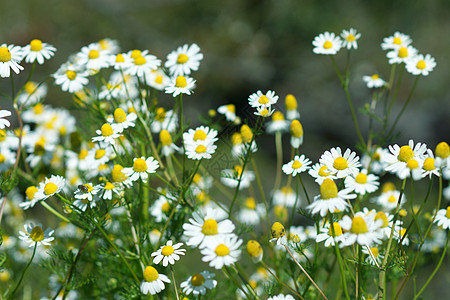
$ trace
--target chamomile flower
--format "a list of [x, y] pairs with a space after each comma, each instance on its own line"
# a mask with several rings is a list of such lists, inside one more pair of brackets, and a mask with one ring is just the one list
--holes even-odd
[[160, 137], [161, 151], [162, 155], [167, 156], [165, 157], [169, 156], [176, 151], [178, 151], [181, 149], [178, 147], [173, 143], [172, 138], [168, 130], [161, 130], [159, 136]]
[[148, 73], [152, 70], [156, 70], [161, 64], [161, 62], [156, 56], [148, 54], [142, 51], [140, 55], [135, 55], [131, 54], [131, 60], [126, 64], [125, 74], [141, 77]]
[[291, 295], [278, 294], [278, 295], [273, 296], [268, 298], [267, 300], [294, 300], [295, 298]]
[[356, 195], [351, 193], [352, 190], [347, 188], [340, 191], [339, 192], [336, 184], [333, 180], [326, 178], [320, 186], [320, 195], [315, 196], [314, 201], [306, 207], [314, 214], [320, 213], [320, 217], [325, 217], [328, 212], [333, 213], [337, 211], [345, 211], [350, 205], [345, 201], [348, 199], [352, 199], [356, 198]]
[[302, 154], [301, 156], [295, 156], [293, 160], [283, 166], [282, 169], [285, 174], [295, 176], [300, 173], [306, 171], [310, 168], [309, 166], [312, 162]]
[[86, 86], [89, 81], [87, 72], [80, 72], [76, 70], [73, 66], [62, 66], [53, 76], [55, 79], [55, 84], [60, 85], [62, 90], [71, 93], [77, 92], [81, 90]]
[[38, 188], [35, 186], [29, 186], [25, 191], [26, 198], [24, 202], [20, 203], [19, 206], [23, 208], [25, 210], [34, 206], [38, 201], [35, 196], [38, 191]]
[[10, 122], [5, 117], [11, 116], [11, 111], [7, 110], [0, 110], [0, 129], [5, 129], [3, 128], [8, 127], [10, 126]]
[[216, 142], [218, 140], [217, 136], [218, 134], [217, 130], [212, 129], [206, 126], [200, 126], [195, 129], [189, 129], [188, 132], [183, 133], [183, 138], [184, 142], [186, 145], [191, 144], [195, 144], [200, 142], [205, 144], [212, 143]]
[[143, 157], [139, 158], [134, 158], [133, 162], [133, 166], [129, 168], [124, 168], [122, 169], [122, 173], [129, 177], [133, 181], [137, 181], [140, 177], [145, 184], [146, 182], [149, 174], [155, 173], [158, 168], [159, 168], [159, 164], [157, 160], [156, 160], [151, 156], [147, 158]]
[[178, 125], [178, 115], [172, 110], [167, 111], [162, 107], [158, 107], [157, 109], [156, 107], [156, 112], [153, 117], [153, 120], [151, 124], [151, 131], [154, 133], [158, 133], [162, 130], [164, 129], [168, 131], [173, 133], [177, 127]]
[[286, 120], [282, 112], [278, 111], [277, 111], [272, 114], [272, 120], [266, 124], [266, 132], [270, 134], [271, 134], [279, 132], [286, 132], [289, 130], [291, 121]]
[[359, 161], [359, 158], [354, 151], [353, 153], [350, 149], [346, 149], [345, 153], [343, 155], [339, 146], [326, 151], [321, 157], [319, 161], [321, 164], [326, 166], [330, 172], [336, 176], [336, 178], [343, 178], [349, 175], [355, 175], [358, 173], [358, 169], [361, 165]]
[[165, 92], [168, 94], [172, 94], [173, 98], [179, 95], [180, 94], [185, 94], [190, 95], [195, 87], [195, 84], [196, 80], [186, 76], [179, 75], [179, 76], [172, 78], [170, 82], [166, 88], [165, 87]]
[[236, 108], [234, 104], [229, 104], [227, 105], [223, 105], [218, 107], [217, 112], [223, 115], [225, 115], [227, 121], [234, 122], [236, 119]]
[[13, 70], [17, 75], [24, 68], [19, 64], [23, 57], [22, 48], [19, 46], [10, 45], [2, 44], [0, 47], [0, 76], [3, 78], [10, 77], [10, 70]]
[[366, 154], [362, 157], [361, 162], [364, 169], [368, 169], [370, 167], [371, 171], [375, 174], [379, 174], [384, 171], [384, 170], [387, 165], [387, 164], [384, 159], [385, 155], [390, 152], [389, 151], [380, 147], [377, 147], [371, 156]]
[[[248, 188], [253, 180], [255, 179], [255, 175], [253, 171], [243, 170], [242, 166], [238, 165], [237, 165], [232, 169], [225, 169], [221, 171], [221, 182], [227, 186], [231, 188], [235, 188], [239, 185], [239, 190], [240, 189]], [[239, 179], [240, 181], [240, 185], [239, 183]]]
[[198, 142], [192, 143], [192, 140], [188, 140], [184, 139], [185, 145], [185, 150], [186, 156], [190, 159], [196, 160], [207, 159], [211, 159], [212, 155], [218, 147], [212, 143], [214, 142]]
[[44, 82], [38, 85], [36, 82], [32, 81], [27, 81], [29, 82], [26, 82], [21, 93], [19, 94], [17, 98], [18, 104], [23, 105], [26, 107], [35, 105], [42, 99], [47, 95], [47, 86]]
[[112, 124], [111, 125], [112, 129], [117, 133], [122, 133], [124, 129], [135, 126], [135, 120], [137, 119], [137, 115], [135, 113], [131, 113], [127, 114], [125, 112], [122, 108], [116, 108], [114, 112], [113, 117], [107, 119], [107, 121]]
[[386, 54], [387, 58], [389, 58], [389, 64], [395, 64], [406, 63], [411, 59], [416, 56], [418, 51], [414, 47], [410, 46], [404, 46], [397, 48], [393, 49]]
[[367, 255], [367, 258], [364, 260], [368, 263], [375, 266], [380, 266], [382, 263], [383, 258], [384, 260], [384, 255], [381, 255], [379, 252], [379, 248], [377, 247], [362, 247], [362, 252]]
[[334, 174], [331, 173], [327, 166], [323, 165], [319, 163], [315, 163], [308, 172], [311, 176], [315, 178], [315, 182], [319, 183], [317, 184], [322, 184], [323, 180], [327, 178], [328, 178], [333, 180], [337, 178]]
[[436, 146], [435, 151], [436, 157], [435, 162], [435, 166], [438, 168], [447, 167], [445, 166], [450, 166], [450, 148], [447, 142], [441, 142]]
[[367, 75], [363, 76], [363, 80], [366, 84], [368, 89], [369, 88], [378, 88], [382, 87], [386, 85], [386, 81], [383, 80], [379, 75], [380, 74], [373, 74], [369, 76]]
[[237, 217], [240, 222], [244, 224], [251, 225], [255, 225], [259, 224], [261, 216], [263, 215], [265, 211], [264, 204], [261, 203], [257, 204], [255, 199], [252, 197], [247, 197], [244, 202], [240, 209]]
[[303, 143], [303, 127], [299, 120], [292, 120], [291, 124], [290, 125], [290, 134], [291, 136], [290, 143], [293, 148], [298, 149]]
[[200, 64], [200, 62], [203, 58], [203, 54], [200, 53], [200, 49], [196, 43], [190, 45], [186, 44], [177, 48], [176, 50], [168, 54], [166, 64], [165, 62], [165, 67], [169, 69], [170, 74], [173, 76], [186, 75], [190, 75], [191, 71], [197, 71]]
[[24, 57], [26, 63], [32, 63], [36, 61], [38, 63], [43, 65], [44, 61], [49, 59], [53, 56], [55, 51], [56, 51], [56, 48], [51, 45], [42, 42], [41, 40], [37, 39], [33, 39], [30, 43], [22, 48]]
[[395, 32], [392, 36], [384, 38], [381, 47], [383, 50], [394, 49], [402, 47], [405, 47], [411, 44], [412, 40], [411, 39], [408, 35], [403, 34], [399, 32]]
[[76, 65], [80, 66], [80, 69], [84, 68], [90, 71], [98, 72], [101, 69], [109, 67], [110, 65], [109, 53], [102, 51], [98, 43], [92, 43], [87, 46], [82, 47], [80, 51], [77, 55]]
[[261, 261], [263, 257], [263, 249], [259, 242], [255, 240], [249, 240], [246, 245], [246, 248], [247, 252], [251, 258], [254, 263], [257, 263]]
[[436, 65], [435, 59], [430, 55], [428, 54], [424, 55], [420, 54], [413, 57], [406, 62], [406, 70], [410, 73], [414, 75], [418, 75], [427, 76], [433, 70]]
[[[102, 128], [95, 131], [98, 135], [97, 137], [93, 137], [91, 141], [98, 142], [102, 142], [113, 145], [115, 144], [115, 139], [120, 137], [121, 136], [118, 132], [119, 129], [122, 129], [123, 132], [123, 126], [119, 125], [120, 126], [114, 126], [114, 129], [111, 124], [105, 123], [100, 127]], [[125, 116], [125, 122], [127, 121]], [[123, 119], [119, 119], [122, 120], [123, 122]]]
[[[333, 222], [333, 230], [331, 227], [329, 222], [328, 221], [324, 227], [320, 229], [320, 233], [315, 237], [316, 242], [318, 243], [324, 241], [324, 246], [327, 247], [334, 246], [336, 241], [338, 244], [343, 238], [343, 234], [342, 229], [338, 222]], [[333, 235], [333, 231], [334, 229], [334, 233]]]
[[362, 35], [355, 30], [357, 29], [351, 28], [348, 30], [343, 30], [343, 33], [342, 31], [341, 36], [343, 40], [342, 47], [346, 48], [349, 50], [353, 48], [354, 49], [358, 49], [358, 46], [357, 41], [360, 37]]
[[49, 178], [46, 177], [44, 181], [39, 183], [39, 187], [37, 192], [36, 192], [34, 196], [37, 201], [45, 200], [46, 199], [52, 196], [61, 191], [65, 184], [65, 180], [64, 177], [57, 175], [53, 175]]
[[203, 256], [202, 261], [209, 262], [209, 266], [218, 269], [222, 269], [223, 266], [227, 266], [231, 265], [236, 262], [239, 258], [241, 254], [241, 250], [238, 248], [242, 245], [242, 240], [238, 236], [233, 234], [229, 234], [220, 238], [214, 238], [204, 246], [206, 247], [200, 251]]
[[260, 106], [256, 107], [256, 112], [254, 112], [254, 115], [260, 116], [264, 118], [269, 117], [274, 113], [275, 109], [274, 109], [269, 106]]
[[54, 240], [54, 236], [53, 238], [52, 235], [54, 231], [50, 228], [48, 228], [44, 231], [42, 227], [40, 225], [34, 226], [33, 223], [29, 223], [31, 224], [25, 224], [24, 226], [25, 232], [21, 231], [19, 231], [20, 236], [18, 238], [28, 243], [30, 243], [28, 247], [34, 247], [36, 244], [36, 248], [37, 247], [41, 245], [47, 246], [50, 246], [50, 242]]
[[126, 175], [121, 171], [125, 168], [124, 167], [118, 164], [115, 164], [111, 172], [112, 179], [112, 183], [121, 187], [131, 187], [132, 185], [132, 181], [129, 177], [129, 176]]
[[[400, 195], [400, 191], [394, 190], [389, 190], [385, 192], [384, 192], [379, 196], [376, 198], [376, 202], [385, 209], [390, 210], [394, 209], [397, 207], [397, 203], [399, 199]], [[400, 207], [406, 202], [406, 198], [404, 194], [403, 193], [401, 200]]]
[[185, 281], [180, 284], [182, 290], [185, 295], [190, 295], [191, 293], [196, 297], [200, 295], [205, 295], [208, 288], [209, 290], [214, 289], [217, 285], [217, 281], [213, 279], [216, 275], [205, 270], [199, 273], [192, 275]]
[[312, 43], [314, 47], [313, 52], [317, 54], [330, 55], [335, 55], [341, 49], [342, 45], [342, 40], [337, 36], [333, 33], [325, 32], [320, 34], [320, 35], [315, 37]]
[[87, 199], [88, 201], [92, 201], [96, 194], [100, 191], [101, 187], [98, 185], [93, 186], [92, 183], [87, 183], [85, 184], [79, 185], [78, 189], [75, 191], [74, 198], [77, 199]]
[[144, 279], [141, 284], [140, 287], [141, 292], [146, 295], [150, 293], [152, 295], [154, 295], [160, 292], [165, 289], [164, 281], [166, 283], [170, 283], [171, 281], [166, 275], [158, 273], [158, 272], [155, 268], [151, 266], [147, 266], [144, 271], [143, 276]]
[[180, 259], [180, 255], [185, 255], [186, 250], [184, 249], [180, 249], [180, 247], [184, 244], [182, 243], [178, 243], [174, 245], [173, 244], [172, 240], [168, 240], [165, 246], [160, 247], [160, 249], [152, 253], [151, 256], [154, 257], [153, 262], [155, 264], [159, 264], [162, 260], [162, 266], [167, 267], [169, 263], [172, 265], [177, 261]]
[[427, 150], [427, 145], [420, 143], [414, 144], [413, 140], [410, 140], [408, 144], [401, 147], [397, 145], [389, 146], [389, 151], [392, 153], [386, 154], [384, 159], [389, 165], [384, 169], [387, 171], [395, 174], [401, 179], [412, 176], [415, 181], [421, 178], [421, 167], [425, 158], [425, 153]]
[[164, 90], [167, 85], [168, 85], [170, 81], [170, 77], [169, 77], [159, 68], [156, 70], [152, 70], [148, 73], [145, 76], [145, 80], [147, 84], [151, 87], [156, 89], [160, 91]]
[[433, 222], [438, 224], [437, 225], [437, 226], [441, 226], [444, 229], [450, 229], [450, 207], [449, 205], [446, 209], [442, 209], [438, 211], [435, 218]]
[[378, 176], [376, 176], [372, 174], [367, 174], [367, 170], [363, 170], [355, 176], [347, 176], [345, 179], [345, 187], [348, 188], [352, 189], [356, 193], [361, 195], [365, 195], [367, 193], [371, 193], [377, 190], [379, 184], [378, 180]]
[[262, 108], [260, 107], [265, 108], [269, 110], [270, 112], [270, 107], [275, 104], [277, 103], [279, 97], [275, 94], [275, 92], [270, 90], [266, 93], [264, 94], [259, 90], [256, 92], [249, 96], [248, 100], [251, 107]]
[[232, 233], [235, 228], [234, 224], [230, 220], [226, 219], [222, 221], [218, 222], [217, 214], [218, 216], [219, 212], [214, 209], [207, 209], [205, 216], [201, 216], [196, 212], [193, 213], [193, 218], [190, 218], [188, 223], [183, 224], [184, 234], [188, 239], [186, 245], [193, 247], [197, 247], [197, 246], [201, 249], [209, 245], [212, 240], [218, 237], [221, 238]]
[[345, 231], [344, 235], [345, 241], [344, 247], [355, 243], [355, 242], [362, 246], [368, 246], [370, 247], [381, 242], [382, 233], [378, 230], [382, 225], [382, 220], [375, 220], [374, 214], [365, 214], [362, 212], [356, 212], [353, 218], [346, 215], [339, 223]]
[[300, 119], [300, 114], [298, 110], [298, 105], [297, 100], [294, 95], [290, 94], [289, 94], [285, 97], [286, 117], [289, 121], [290, 120]]
[[422, 171], [422, 177], [430, 176], [429, 177], [430, 179], [433, 174], [439, 177], [440, 175], [439, 170], [440, 169], [436, 168], [435, 163], [436, 160], [433, 153], [430, 149], [427, 149], [427, 156], [423, 162]]

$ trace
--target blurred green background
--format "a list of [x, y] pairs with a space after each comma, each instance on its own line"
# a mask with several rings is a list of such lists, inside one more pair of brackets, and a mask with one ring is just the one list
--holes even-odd
[[[362, 80], [362, 76], [377, 73], [387, 80], [391, 69], [380, 46], [381, 40], [397, 31], [410, 35], [414, 46], [423, 54], [429, 53], [436, 59], [437, 67], [428, 77], [421, 78], [413, 100], [397, 126], [401, 134], [394, 143], [406, 143], [410, 138], [426, 143], [433, 150], [438, 141], [450, 141], [449, 61], [450, 45], [450, 6], [448, 0], [408, 1], [312, 1], [279, 0], [253, 1], [234, 0], [226, 1], [196, 0], [0, 0], [0, 43], [26, 45], [35, 37], [58, 48], [55, 57], [37, 69], [35, 80], [44, 79], [83, 46], [106, 37], [119, 40], [122, 51], [133, 49], [147, 49], [164, 61], [167, 54], [181, 45], [195, 43], [200, 46], [205, 57], [199, 70], [192, 75], [197, 81], [196, 93], [186, 100], [187, 113], [192, 124], [198, 123], [197, 112], [206, 114], [208, 110], [230, 102], [236, 104], [240, 115], [244, 118], [253, 115], [246, 105], [248, 96], [258, 90], [275, 90], [280, 97], [280, 107], [284, 110], [284, 95], [291, 93], [297, 97], [306, 140], [301, 151], [314, 161], [326, 150], [335, 146], [355, 148], [356, 137], [345, 97], [328, 57], [313, 54], [311, 43], [315, 36], [325, 31], [338, 33], [352, 27], [362, 33], [357, 51], [352, 54], [350, 89], [357, 109], [370, 101], [371, 94]], [[58, 106], [70, 107], [71, 96], [50, 83], [48, 102]], [[394, 108], [394, 115], [399, 111], [413, 84], [414, 76], [405, 73], [398, 100]], [[434, 294], [433, 288], [437, 288], [436, 295], [448, 291], [449, 273], [443, 275], [428, 288], [427, 297]], [[267, 148], [266, 157], [274, 157], [273, 139], [261, 148]], [[1, 92], [9, 92], [9, 80], [0, 79]], [[367, 128], [367, 116], [358, 115], [364, 134]], [[344, 52], [337, 55], [337, 63], [343, 68], [346, 56]], [[161, 96], [160, 101], [173, 101], [170, 96]]]

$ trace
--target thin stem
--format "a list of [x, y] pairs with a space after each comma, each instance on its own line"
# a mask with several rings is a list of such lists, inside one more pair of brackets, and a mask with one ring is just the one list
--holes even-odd
[[176, 298], [177, 300], [181, 299], [179, 297], [177, 286], [176, 283], [173, 269], [172, 265], [170, 265], [171, 272], [174, 288], [176, 296]]
[[[344, 266], [341, 255], [340, 250], [335, 240], [334, 242], [334, 246], [339, 265], [341, 276], [342, 285], [344, 290], [344, 293], [346, 297], [346, 299], [350, 299], [347, 288], [346, 276], [345, 275]], [[335, 235], [334, 225], [331, 214], [329, 214], [329, 219], [331, 231], [334, 239]]]
[[298, 298], [303, 299], [304, 299], [301, 295], [294, 290], [285, 283], [278, 278], [266, 264], [262, 261], [260, 262], [267, 271], [275, 278], [277, 282], [290, 291], [295, 294]]
[[40, 202], [44, 208], [45, 208], [53, 214], [62, 220], [68, 223], [70, 223], [70, 220], [62, 215], [54, 209], [48, 205], [45, 201], [40, 201]]
[[274, 187], [274, 191], [278, 190], [280, 185], [281, 180], [282, 166], [283, 153], [282, 146], [282, 133], [279, 131], [275, 133], [276, 156], [276, 175]]
[[12, 292], [10, 296], [11, 299], [13, 299], [13, 297], [20, 285], [22, 281], [27, 270], [31, 264], [36, 252], [37, 246], [38, 245], [36, 241], [35, 244], [32, 255], [29, 262], [28, 263], [23, 271], [19, 280], [16, 286]]

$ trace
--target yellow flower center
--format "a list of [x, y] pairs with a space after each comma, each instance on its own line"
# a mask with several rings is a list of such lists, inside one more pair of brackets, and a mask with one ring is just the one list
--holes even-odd
[[344, 169], [348, 168], [348, 164], [346, 159], [342, 157], [339, 157], [335, 159], [333, 163], [333, 167], [338, 170], [346, 170]]
[[402, 42], [402, 40], [398, 37], [394, 37], [393, 42], [393, 44], [400, 45]]
[[175, 86], [179, 88], [185, 88], [187, 86], [187, 82], [185, 77], [183, 76], [178, 76], [176, 79]]
[[328, 176], [331, 174], [325, 171], [329, 169], [325, 166], [322, 166], [319, 170], [318, 172], [319, 176], [324, 177]]
[[355, 41], [356, 38], [355, 37], [353, 34], [349, 34], [346, 38], [347, 41], [351, 42]]
[[122, 123], [126, 121], [127, 117], [125, 111], [121, 108], [116, 108], [114, 112], [114, 119], [116, 123]]
[[418, 69], [422, 70], [426, 68], [426, 64], [424, 60], [419, 60], [416, 65], [417, 69]]
[[418, 168], [419, 168], [419, 164], [418, 164], [417, 160], [413, 159], [410, 159], [407, 163], [407, 167], [412, 170]]
[[32, 81], [28, 81], [24, 86], [24, 89], [26, 93], [30, 95], [34, 93], [35, 92], [37, 87], [36, 83]]
[[406, 210], [402, 209], [399, 211], [399, 214], [401, 217], [405, 217], [407, 214]]
[[106, 150], [102, 149], [98, 149], [95, 151], [95, 155], [94, 156], [96, 160], [97, 158], [97, 160], [101, 158], [106, 154]]
[[143, 275], [144, 279], [144, 281], [148, 282], [152, 282], [158, 279], [159, 278], [159, 274], [155, 268], [151, 266], [147, 266], [144, 271]]
[[38, 190], [39, 189], [35, 186], [31, 186], [27, 188], [25, 192], [26, 196], [29, 199], [27, 200], [31, 200], [33, 199], [35, 194]]
[[122, 182], [126, 180], [127, 178], [127, 176], [123, 173], [122, 172], [123, 167], [121, 165], [117, 164], [115, 165], [114, 166], [112, 172], [112, 178], [113, 182]]
[[444, 158], [444, 159], [450, 156], [450, 149], [449, 145], [445, 142], [441, 142], [436, 146], [435, 153], [437, 157]]
[[445, 215], [447, 219], [450, 219], [450, 206], [448, 206], [446, 210], [446, 215]]
[[388, 198], [388, 202], [391, 203], [397, 202], [397, 198], [393, 195], [392, 195]]
[[431, 171], [435, 169], [435, 159], [431, 157], [427, 157], [429, 158], [426, 158], [424, 162], [423, 167], [425, 171]]
[[2, 154], [0, 154], [0, 163], [4, 163], [6, 159], [6, 157]]
[[164, 79], [162, 75], [157, 75], [154, 80], [155, 83], [157, 84], [161, 84], [163, 83], [163, 79]]
[[279, 111], [276, 111], [272, 116], [272, 121], [281, 121], [285, 120], [283, 113]]
[[41, 51], [43, 48], [42, 41], [41, 41], [37, 39], [33, 39], [30, 43], [30, 50], [33, 51]]
[[377, 213], [375, 217], [375, 220], [382, 220], [383, 222], [382, 228], [387, 227], [389, 224], [388, 219], [385, 213], [381, 211]]
[[267, 95], [262, 95], [259, 99], [259, 101], [258, 99], [259, 104], [263, 105], [269, 103], [269, 99], [265, 96]]
[[368, 232], [368, 229], [365, 220], [361, 217], [357, 216], [352, 219], [351, 232], [355, 234], [362, 234]]
[[207, 148], [203, 145], [198, 145], [195, 150], [196, 153], [203, 153], [207, 152]]
[[66, 70], [66, 75], [68, 79], [72, 81], [73, 80], [77, 77], [77, 73], [76, 72], [72, 70], [68, 70], [67, 72]]
[[140, 57], [136, 57], [134, 60], [134, 64], [140, 66], [138, 65], [143, 65], [147, 62], [145, 58], [142, 56], [138, 56]]
[[115, 62], [117, 63], [121, 63], [125, 62], [125, 59], [123, 55], [119, 53], [119, 54], [116, 55], [116, 57]]
[[401, 47], [400, 49], [399, 47], [398, 53], [398, 57], [403, 58], [407, 57], [408, 55], [408, 51], [406, 47]]
[[88, 54], [89, 59], [97, 59], [100, 55], [98, 50], [92, 49], [94, 50], [90, 50], [90, 52]]
[[260, 244], [255, 240], [249, 240], [246, 245], [247, 253], [252, 257], [256, 257], [260, 256], [263, 251], [263, 250]]
[[389, 191], [393, 191], [397, 189], [396, 188], [395, 185], [391, 182], [387, 182], [383, 184], [382, 189], [382, 193], [385, 193]]
[[36, 104], [33, 108], [34, 113], [37, 114], [42, 114], [44, 111], [44, 105], [41, 103], [37, 103], [39, 104]]
[[245, 201], [245, 207], [249, 209], [254, 210], [256, 207], [256, 202], [254, 198], [252, 197], [247, 197]]
[[114, 184], [110, 183], [112, 182], [107, 182], [105, 185], [104, 189], [107, 190], [111, 190], [115, 188]]
[[43, 229], [39, 226], [36, 226], [31, 230], [30, 237], [34, 242], [39, 242], [43, 240], [44, 240], [44, 233]]
[[109, 136], [113, 135], [114, 133], [114, 132], [110, 124], [106, 123], [102, 125], [101, 130], [102, 136], [106, 137]]
[[93, 185], [91, 185], [87, 183], [87, 184], [82, 185], [86, 188], [81, 191], [84, 193], [89, 193], [93, 191], [95, 189], [91, 186]]
[[338, 196], [338, 190], [337, 186], [333, 180], [326, 178], [322, 183], [320, 187], [320, 191], [321, 199], [325, 200], [335, 198]]
[[278, 222], [274, 222], [276, 223], [273, 223], [271, 230], [272, 237], [275, 238], [280, 238], [284, 236], [285, 234], [285, 230], [284, 226], [280, 223]]
[[161, 210], [163, 211], [161, 212], [168, 213], [170, 209], [170, 204], [167, 202], [165, 202], [162, 206]]
[[293, 110], [297, 109], [298, 106], [296, 98], [292, 94], [288, 94], [285, 98], [285, 105], [287, 110]]
[[3, 142], [6, 138], [6, 133], [5, 131], [0, 129], [0, 142]]
[[174, 248], [171, 246], [167, 245], [162, 248], [161, 253], [165, 256], [169, 256], [174, 253]]
[[177, 62], [178, 64], [182, 64], [186, 63], [189, 59], [189, 57], [185, 54], [179, 54], [177, 58]]
[[232, 134], [231, 141], [233, 146], [242, 144], [243, 142], [242, 135], [240, 133], [236, 132]]
[[359, 183], [360, 184], [366, 184], [367, 182], [367, 175], [363, 173], [359, 173], [355, 178], [355, 182]]
[[45, 151], [45, 146], [44, 139], [43, 141], [42, 139], [35, 143], [34, 152], [34, 154], [40, 156], [44, 155]]
[[196, 130], [194, 134], [193, 140], [195, 141], [200, 140], [205, 140], [207, 138], [207, 134], [202, 130]]
[[265, 118], [269, 116], [269, 110], [265, 108], [266, 109], [263, 109], [260, 113], [261, 116]]
[[11, 54], [8, 48], [4, 46], [2, 47], [0, 47], [0, 62], [9, 62], [11, 59]]
[[81, 160], [87, 157], [88, 153], [89, 152], [85, 149], [81, 149], [79, 154], [78, 157], [80, 160]]
[[298, 120], [293, 120], [291, 123], [290, 132], [292, 137], [298, 138], [303, 136], [303, 128], [301, 124]]
[[139, 50], [136, 49], [132, 51], [130, 57], [133, 59], [135, 59], [141, 56], [142, 54], [143, 53]]
[[296, 159], [292, 165], [293, 170], [294, 169], [298, 169], [302, 167], [302, 164], [297, 160]]
[[197, 184], [199, 183], [202, 178], [202, 176], [200, 174], [196, 173], [193, 178], [193, 182]]
[[406, 145], [400, 148], [400, 151], [398, 156], [398, 160], [406, 163], [414, 157], [414, 153], [410, 146]]
[[379, 256], [379, 251], [377, 247], [374, 247], [370, 248], [370, 249], [372, 253], [375, 258]]
[[46, 184], [45, 183], [44, 189], [44, 193], [45, 195], [49, 195], [53, 194], [57, 191], [58, 187], [55, 183], [51, 182], [50, 182]]
[[201, 286], [205, 283], [205, 279], [204, 276], [199, 273], [198, 273], [194, 275], [193, 275], [191, 279], [191, 284], [194, 286]]
[[333, 46], [332, 42], [328, 41], [325, 41], [324, 45], [323, 43], [323, 48], [325, 49], [329, 49]]
[[374, 74], [371, 76], [372, 80], [376, 80], [379, 79], [379, 75], [378, 74]]
[[329, 231], [329, 235], [332, 236], [333, 236], [333, 234], [332, 230], [334, 229], [334, 236], [339, 236], [343, 234], [342, 231], [342, 229], [338, 222], [333, 222], [333, 229], [330, 225]]
[[217, 235], [218, 233], [217, 221], [213, 219], [207, 219], [202, 226], [202, 233], [205, 235]]
[[221, 257], [228, 255], [230, 252], [228, 247], [224, 244], [221, 244], [216, 247], [215, 252], [217, 256], [223, 256]]
[[133, 170], [136, 172], [145, 172], [148, 168], [148, 167], [145, 160], [141, 158], [138, 158], [134, 160], [133, 166]]
[[166, 110], [162, 107], [160, 107], [156, 109], [156, 114], [155, 119], [160, 122], [164, 121], [166, 114]]
[[243, 167], [238, 165], [235, 165], [234, 167], [234, 171], [236, 175], [237, 176], [241, 176], [241, 175], [243, 171]]
[[250, 143], [253, 137], [253, 133], [249, 126], [245, 124], [241, 126], [240, 133], [242, 136], [243, 142], [246, 143]]
[[160, 141], [162, 146], [168, 146], [172, 144], [172, 139], [170, 133], [166, 130], [161, 130], [160, 133]]

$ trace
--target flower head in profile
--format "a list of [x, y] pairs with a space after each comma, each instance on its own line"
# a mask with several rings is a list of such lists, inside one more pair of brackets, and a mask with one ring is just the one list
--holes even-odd
[[357, 29], [351, 28], [348, 30], [343, 30], [343, 33], [342, 31], [341, 36], [343, 40], [342, 46], [345, 48], [347, 48], [349, 50], [353, 48], [354, 49], [358, 49], [358, 46], [357, 41], [360, 37], [362, 35], [355, 30]]
[[229, 104], [227, 105], [222, 105], [218, 107], [217, 112], [225, 116], [226, 120], [232, 122], [234, 122], [236, 119], [236, 108], [234, 104]]
[[143, 280], [140, 286], [140, 289], [142, 293], [146, 295], [149, 294], [154, 295], [160, 292], [165, 289], [164, 281], [166, 283], [170, 283], [171, 281], [166, 275], [158, 273], [158, 272], [155, 268], [151, 266], [147, 266], [144, 271], [143, 276]]
[[52, 235], [54, 231], [50, 228], [48, 228], [44, 231], [42, 227], [40, 225], [34, 226], [33, 223], [29, 223], [31, 224], [25, 224], [24, 226], [25, 232], [21, 231], [19, 231], [20, 236], [18, 237], [22, 240], [28, 243], [30, 243], [29, 247], [40, 246], [38, 245], [50, 246], [50, 242], [54, 240], [54, 236], [53, 238]]
[[274, 222], [271, 229], [271, 233], [272, 239], [270, 239], [270, 242], [276, 242], [277, 245], [287, 245], [287, 238], [285, 229], [283, 225], [279, 222]]
[[181, 287], [184, 294], [188, 295], [192, 293], [194, 296], [205, 295], [208, 288], [209, 290], [214, 289], [217, 285], [217, 281], [213, 279], [216, 275], [207, 271], [203, 271], [192, 275], [185, 281], [180, 284], [180, 288]]
[[7, 110], [0, 110], [0, 129], [4, 129], [5, 127], [9, 127], [10, 125], [10, 124], [9, 120], [5, 119], [5, 117], [11, 116], [11, 112]]
[[180, 94], [184, 94], [191, 95], [192, 91], [195, 87], [195, 82], [197, 81], [193, 79], [193, 78], [181, 75], [175, 77], [173, 77], [168, 85], [165, 89], [166, 94], [172, 94], [173, 98], [179, 95]]
[[2, 44], [0, 47], [0, 77], [4, 78], [6, 77], [10, 77], [10, 70], [12, 70], [17, 74], [25, 68], [18, 64], [22, 61], [23, 55], [22, 48], [19, 46]]
[[43, 65], [44, 61], [49, 59], [53, 56], [55, 51], [56, 51], [56, 48], [51, 45], [42, 42], [41, 40], [37, 39], [33, 39], [29, 44], [23, 47], [23, 52], [24, 58], [26, 63], [32, 63], [36, 61], [38, 63]]
[[441, 226], [444, 229], [450, 229], [450, 207], [449, 205], [446, 209], [442, 209], [438, 211], [436, 216], [434, 220], [434, 223], [437, 223], [437, 226]]
[[199, 67], [200, 62], [203, 58], [203, 54], [200, 51], [200, 47], [195, 43], [191, 45], [186, 44], [177, 48], [176, 50], [172, 52], [167, 56], [167, 60], [164, 67], [169, 68], [169, 73], [173, 76], [186, 75], [190, 75], [192, 71], [197, 71]]
[[341, 49], [342, 45], [342, 40], [337, 36], [333, 33], [327, 32], [325, 32], [315, 37], [312, 43], [314, 47], [313, 52], [317, 54], [330, 55], [335, 55]]
[[170, 239], [164, 246], [160, 247], [160, 249], [152, 253], [151, 256], [154, 257], [153, 262], [155, 264], [159, 264], [162, 260], [162, 266], [167, 267], [169, 263], [172, 265], [176, 263], [174, 262], [180, 259], [180, 255], [185, 255], [186, 250], [184, 249], [180, 249], [180, 247], [184, 244], [182, 243], [178, 243], [174, 245], [172, 241]]

